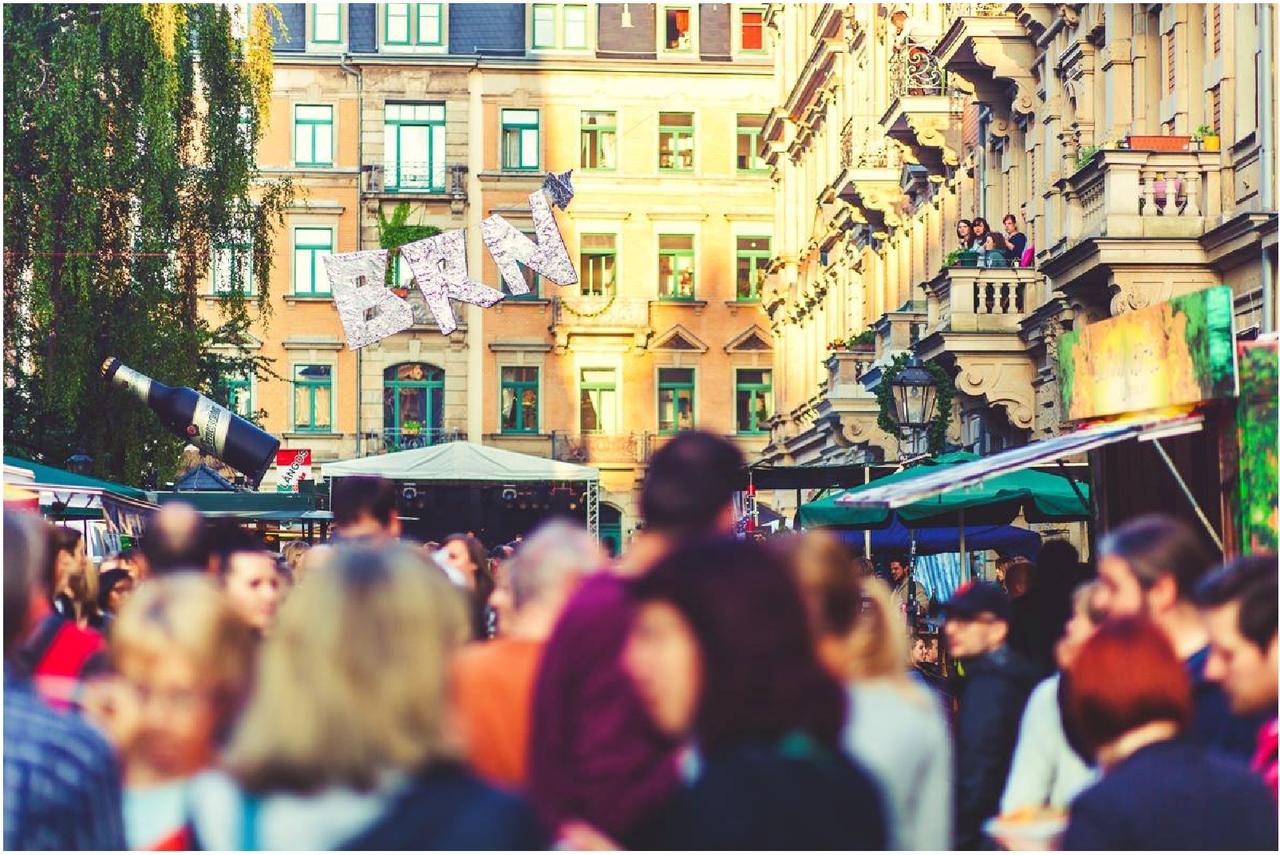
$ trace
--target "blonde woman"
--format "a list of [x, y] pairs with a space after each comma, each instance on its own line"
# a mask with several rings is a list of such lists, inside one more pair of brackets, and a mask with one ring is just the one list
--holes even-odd
[[191, 849], [184, 822], [193, 777], [212, 765], [220, 744], [238, 712], [250, 681], [255, 644], [252, 630], [239, 618], [213, 580], [193, 574], [178, 574], [144, 583], [124, 605], [113, 627], [112, 656], [125, 692], [111, 708], [107, 726], [121, 749], [125, 778], [124, 811], [126, 840], [131, 849]]
[[952, 847], [952, 753], [947, 724], [941, 704], [929, 689], [907, 675], [911, 671], [908, 634], [899, 613], [892, 609], [889, 589], [880, 579], [859, 579], [854, 565], [841, 542], [827, 533], [809, 532], [790, 546], [790, 562], [808, 606], [815, 641], [822, 664], [849, 689], [850, 711], [843, 737], [845, 750], [871, 772], [884, 792], [890, 848], [905, 850], [938, 850]]
[[252, 696], [224, 756], [224, 771], [204, 777], [193, 800], [195, 837], [205, 849], [526, 849], [543, 843], [524, 804], [481, 783], [459, 765], [460, 747], [450, 725], [448, 661], [471, 634], [466, 597], [408, 547], [338, 547], [289, 598], [261, 648], [259, 669]]

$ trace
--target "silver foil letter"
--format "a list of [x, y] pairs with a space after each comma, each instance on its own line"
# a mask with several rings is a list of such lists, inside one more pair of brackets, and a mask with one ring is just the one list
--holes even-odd
[[565, 286], [577, 284], [578, 278], [553, 213], [542, 190], [538, 190], [528, 196], [538, 244], [534, 243], [499, 215], [492, 215], [482, 222], [481, 229], [483, 240], [494, 260], [510, 292], [516, 295], [526, 294], [529, 290], [518, 265], [523, 264], [558, 285]]
[[458, 327], [449, 299], [487, 307], [494, 305], [506, 297], [503, 293], [468, 278], [464, 230], [456, 229], [401, 246], [400, 253], [409, 265], [420, 290], [442, 333], [448, 335]]
[[350, 349], [355, 350], [412, 327], [413, 321], [412, 310], [408, 303], [391, 292], [385, 285], [388, 253], [384, 250], [367, 250], [330, 255], [323, 258], [334, 298]]

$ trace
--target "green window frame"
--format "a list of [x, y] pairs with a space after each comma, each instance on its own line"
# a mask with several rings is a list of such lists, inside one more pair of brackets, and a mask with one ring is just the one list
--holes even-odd
[[535, 366], [506, 366], [501, 369], [500, 410], [500, 429], [503, 434], [538, 433], [539, 379], [539, 369]]
[[586, 50], [589, 45], [589, 23], [590, 19], [588, 6], [583, 4], [566, 4], [561, 9], [562, 20], [561, 41], [562, 48], [566, 50]]
[[580, 295], [585, 296], [605, 296], [614, 294], [616, 286], [617, 252], [615, 234], [583, 234], [580, 239]]
[[293, 231], [294, 242], [293, 269], [294, 294], [306, 296], [319, 295], [327, 295], [331, 293], [327, 273], [321, 259], [333, 253], [333, 229], [328, 227], [296, 226]]
[[[343, 3], [312, 3], [311, 7], [312, 17], [312, 34], [311, 43], [316, 44], [341, 44], [343, 40], [342, 11]], [[322, 14], [326, 21], [326, 30], [329, 26], [333, 26], [334, 38], [321, 38], [321, 20]]]
[[437, 47], [443, 45], [443, 12], [441, 3], [394, 3], [384, 5], [383, 28], [383, 44], [389, 46], [401, 46], [406, 47], [412, 45]]
[[418, 46], [443, 46], [443, 23], [444, 19], [442, 5], [438, 3], [418, 3], [414, 17], [417, 27], [415, 41]]
[[[384, 369], [384, 436], [389, 447], [409, 448], [435, 444], [442, 437], [445, 370], [432, 364], [410, 362], [393, 365]], [[417, 423], [417, 431], [405, 432], [405, 424]]]
[[736, 125], [736, 148], [735, 163], [737, 171], [741, 173], [752, 173], [767, 172], [768, 166], [759, 155], [759, 142], [766, 116], [761, 114], [738, 114]]
[[532, 22], [531, 41], [533, 49], [553, 49], [557, 47], [556, 8], [554, 4], [534, 4], [532, 10]]
[[294, 415], [293, 424], [295, 432], [317, 432], [328, 433], [333, 431], [333, 366], [328, 364], [305, 364], [294, 366]]
[[671, 434], [695, 428], [695, 376], [693, 368], [670, 368], [658, 368], [658, 433], [663, 434]]
[[246, 419], [251, 418], [253, 411], [252, 388], [252, 378], [245, 375], [224, 375], [215, 386], [215, 400], [223, 405], [232, 412]]
[[695, 299], [696, 275], [695, 236], [690, 234], [663, 234], [658, 236], [659, 247], [658, 256], [659, 288], [659, 298], [663, 300], [688, 301]]
[[763, 280], [771, 255], [771, 238], [767, 236], [737, 236], [736, 241], [735, 272], [736, 288], [735, 299], [740, 302], [759, 302]]
[[294, 153], [295, 165], [299, 167], [333, 167], [333, 105], [305, 105], [299, 104], [294, 107]]
[[[415, 4], [403, 3], [389, 3], [384, 5], [383, 28], [383, 44], [391, 46], [408, 46], [411, 42], [411, 7]], [[395, 35], [393, 36], [393, 23], [395, 27]]]
[[768, 433], [768, 428], [764, 423], [771, 417], [773, 409], [772, 369], [748, 369], [738, 368], [735, 373], [735, 422], [736, 432], [741, 435], [758, 435]]
[[[691, 53], [693, 49], [693, 37], [692, 33], [694, 12], [692, 6], [663, 6], [663, 51], [671, 53]], [[681, 36], [683, 36], [683, 45], [681, 45]]]
[[385, 105], [384, 124], [384, 189], [389, 192], [416, 191], [443, 193], [445, 188], [445, 107], [444, 103], [389, 102]]
[[540, 112], [535, 109], [522, 109], [504, 108], [501, 112], [502, 169], [512, 171], [535, 171], [539, 168], [540, 158]]
[[[245, 295], [253, 294], [253, 258], [251, 242], [230, 242], [215, 245], [212, 254], [212, 264], [211, 285], [213, 295], [225, 295], [233, 293], [237, 283]], [[240, 283], [235, 282], [237, 278], [242, 279]]]
[[612, 171], [617, 169], [617, 111], [580, 111], [580, 168], [586, 171]]
[[[738, 52], [745, 54], [763, 54], [767, 52], [765, 38], [764, 15], [765, 9], [758, 7], [749, 7], [738, 10]], [[748, 27], [757, 34], [758, 47], [748, 47]], [[754, 16], [754, 20], [748, 21], [749, 16]]]
[[579, 377], [580, 413], [580, 432], [586, 434], [614, 434], [617, 429], [617, 370], [612, 367], [599, 367], [595, 368], [581, 368]]
[[658, 167], [660, 172], [690, 172], [694, 171], [695, 141], [694, 114], [689, 112], [671, 113], [659, 113]]

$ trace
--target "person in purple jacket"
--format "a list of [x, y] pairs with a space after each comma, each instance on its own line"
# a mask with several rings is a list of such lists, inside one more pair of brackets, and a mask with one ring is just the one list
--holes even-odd
[[535, 684], [530, 741], [528, 795], [555, 840], [576, 824], [586, 824], [627, 846], [639, 826], [668, 800], [679, 784], [675, 743], [652, 724], [620, 660], [636, 609], [627, 591], [625, 580], [641, 576], [677, 546], [708, 535], [732, 533], [734, 520], [733, 495], [739, 487], [744, 461], [739, 450], [724, 438], [691, 430], [677, 435], [653, 456], [644, 484], [640, 505], [645, 527], [611, 570], [587, 578], [573, 597], [549, 639]]

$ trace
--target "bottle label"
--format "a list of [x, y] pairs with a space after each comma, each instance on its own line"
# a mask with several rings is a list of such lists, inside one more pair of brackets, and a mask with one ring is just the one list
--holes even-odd
[[193, 416], [193, 423], [198, 430], [197, 443], [215, 456], [221, 457], [225, 450], [225, 444], [232, 417], [229, 411], [204, 396], [199, 396]]
[[120, 363], [112, 379], [116, 383], [129, 390], [143, 402], [148, 402], [152, 382], [150, 378]]

